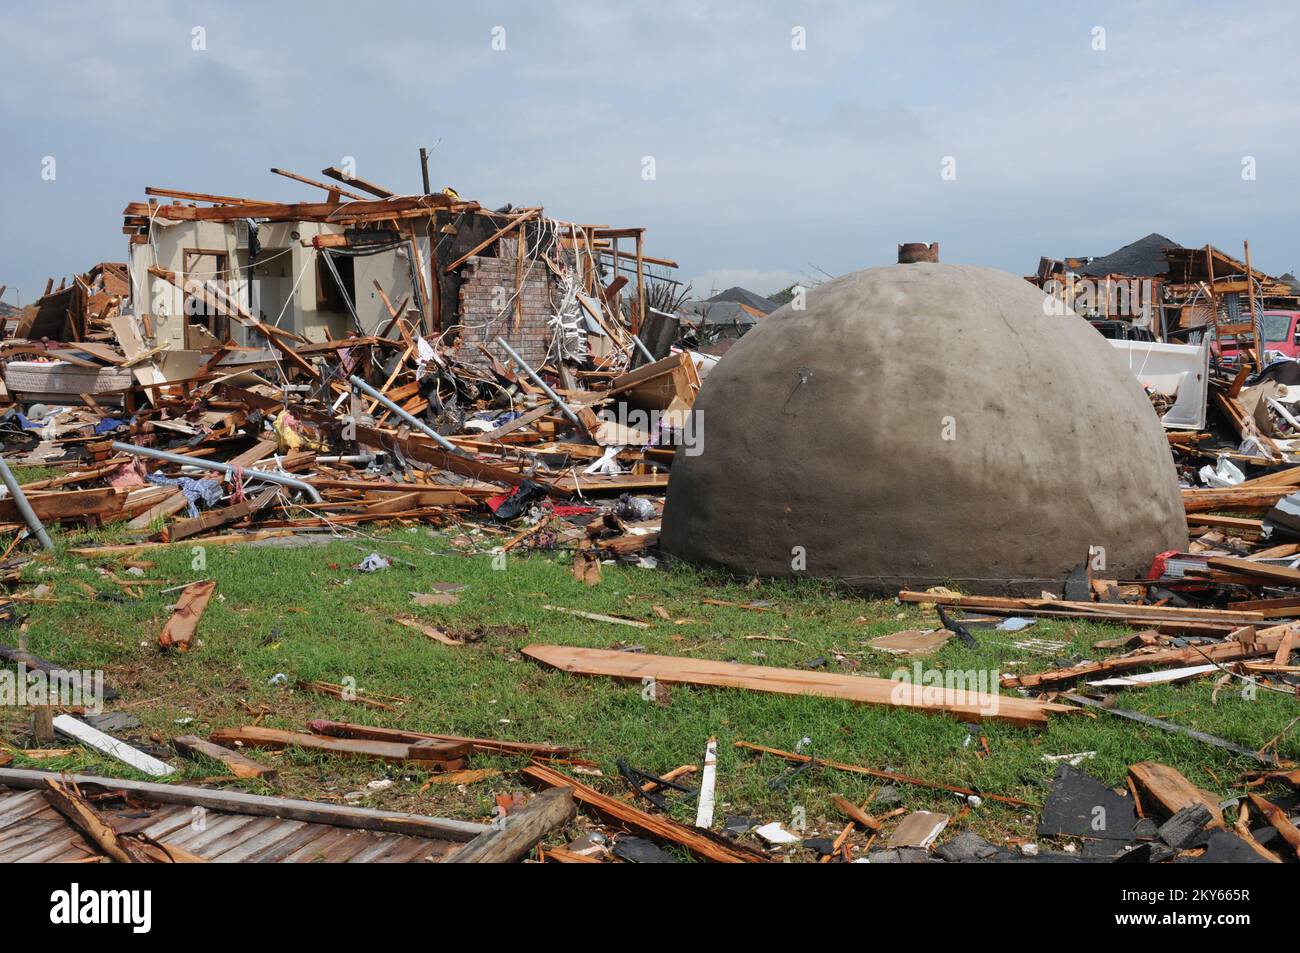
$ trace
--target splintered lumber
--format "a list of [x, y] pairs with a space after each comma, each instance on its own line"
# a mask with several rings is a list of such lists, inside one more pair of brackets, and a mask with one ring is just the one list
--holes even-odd
[[1300, 831], [1283, 810], [1276, 805], [1253, 792], [1247, 795], [1251, 803], [1277, 831], [1282, 838], [1300, 859]]
[[[298, 690], [335, 698], [340, 700], [389, 711], [396, 710], [394, 706], [381, 701], [375, 698], [362, 696], [357, 690], [351, 690], [346, 686], [320, 681], [299, 680], [296, 684]], [[389, 696], [383, 696], [397, 702], [410, 700]]]
[[554, 408], [548, 403], [523, 413], [490, 432], [484, 434], [481, 440], [488, 443], [498, 440], [502, 437], [528, 426], [550, 414]]
[[832, 801], [837, 809], [849, 819], [865, 829], [876, 832], [881, 829], [880, 821], [868, 814], [846, 799], [838, 795], [832, 795]]
[[1171, 816], [1183, 808], [1200, 803], [1210, 812], [1212, 819], [1210, 826], [1220, 828], [1224, 826], [1222, 814], [1219, 809], [1217, 799], [1195, 786], [1176, 770], [1159, 762], [1145, 761], [1129, 766], [1129, 777], [1143, 798], [1144, 803], [1153, 803], [1159, 806], [1164, 813]]
[[155, 777], [165, 777], [175, 773], [175, 769], [161, 761], [67, 714], [60, 714], [52, 720], [56, 731], [115, 758], [137, 770]]
[[212, 731], [211, 740], [224, 745], [239, 743], [245, 746], [278, 750], [291, 746], [334, 754], [373, 758], [391, 762], [452, 762], [464, 757], [471, 751], [468, 744], [434, 741], [423, 741], [412, 744], [355, 739], [346, 739], [257, 726], [237, 727]]
[[699, 830], [688, 827], [661, 815], [651, 815], [631, 805], [608, 796], [548, 767], [534, 764], [522, 769], [521, 774], [534, 783], [550, 788], [570, 788], [577, 801], [611, 823], [618, 824], [652, 839], [681, 846], [700, 859], [723, 863], [765, 862], [763, 856]]
[[1197, 514], [1188, 514], [1186, 520], [1189, 526], [1199, 526], [1240, 531], [1244, 533], [1258, 535], [1262, 533], [1263, 525], [1262, 520], [1215, 515]]
[[197, 516], [176, 521], [163, 529], [163, 538], [169, 541], [178, 541], [206, 531], [230, 524], [259, 511], [269, 505], [281, 490], [278, 486], [273, 485], [256, 496], [223, 508], [205, 511]]
[[172, 515], [188, 506], [188, 501], [183, 492], [178, 488], [167, 487], [168, 493], [146, 510], [138, 514], [127, 523], [128, 529], [139, 530], [148, 529], [155, 521]]
[[258, 763], [238, 752], [192, 735], [183, 735], [173, 738], [173, 744], [180, 750], [188, 754], [205, 756], [225, 765], [232, 775], [241, 778], [261, 778], [272, 781], [277, 775], [277, 770]]
[[501, 824], [480, 835], [455, 853], [442, 859], [442, 863], [516, 863], [552, 831], [566, 823], [575, 816], [576, 810], [572, 789], [568, 787], [554, 787], [539, 793], [522, 809], [508, 813]]
[[457, 820], [336, 804], [255, 795], [242, 792], [84, 775], [61, 775], [36, 770], [0, 768], [0, 785], [16, 789], [43, 789], [48, 778], [55, 777], [79, 787], [92, 785], [109, 790], [120, 791], [145, 801], [201, 807], [214, 811], [245, 815], [282, 818], [342, 827], [467, 842], [490, 828], [485, 825]]
[[47, 775], [44, 796], [47, 802], [111, 859], [119, 863], [205, 863], [206, 860], [178, 847], [146, 841], [137, 835], [120, 833], [70, 784], [63, 783]]
[[[83, 490], [59, 491], [38, 491], [26, 494], [33, 511], [42, 522], [57, 522], [65, 520], [83, 520], [95, 518], [101, 521], [109, 521], [121, 511], [125, 505], [129, 491], [124, 488], [109, 487]], [[22, 517], [13, 498], [0, 499], [0, 522], [7, 523], [22, 522]]]
[[159, 645], [165, 649], [175, 646], [180, 652], [187, 652], [201, 617], [217, 585], [215, 580], [205, 580], [188, 585], [181, 593], [173, 613], [159, 637]]
[[582, 611], [569, 608], [551, 605], [542, 605], [543, 609], [564, 613], [593, 621], [624, 625], [644, 629], [652, 628], [653, 624], [642, 621], [607, 615]]
[[1086, 663], [1077, 666], [1034, 674], [1005, 674], [1001, 682], [1004, 687], [1039, 688], [1064, 684], [1085, 677], [1102, 676], [1143, 668], [1179, 667], [1208, 662], [1231, 662], [1275, 653], [1288, 632], [1293, 628], [1289, 624], [1265, 629], [1257, 633], [1253, 641], [1230, 640], [1215, 644], [1154, 651], [1142, 651]]
[[1190, 514], [1218, 510], [1265, 509], [1271, 507], [1284, 497], [1296, 492], [1292, 486], [1238, 486], [1223, 488], [1195, 488], [1182, 490], [1185, 511]]
[[1025, 599], [929, 593], [903, 590], [898, 597], [902, 602], [962, 607], [1000, 614], [1049, 615], [1058, 612], [1080, 614], [1104, 621], [1150, 624], [1154, 622], [1203, 622], [1233, 625], [1247, 625], [1263, 620], [1262, 614], [1221, 610], [1038, 599]]
[[365, 725], [335, 722], [328, 720], [312, 720], [308, 726], [313, 733], [337, 737], [365, 739], [413, 744], [424, 740], [441, 741], [471, 745], [475, 752], [489, 754], [522, 754], [545, 758], [566, 757], [582, 749], [574, 747], [537, 743], [517, 742], [443, 734], [434, 734]]
[[1045, 726], [1048, 712], [1078, 712], [1075, 707], [972, 690], [963, 686], [917, 685], [888, 679], [687, 658], [565, 646], [533, 644], [521, 649], [523, 655], [567, 672], [640, 681], [648, 679], [671, 683], [745, 689], [789, 695], [810, 695], [848, 700], [865, 704], [941, 712], [973, 721], [988, 719], [1029, 726]]
[[[969, 797], [973, 795], [1018, 807], [1035, 807], [1029, 802], [1018, 799], [935, 782], [887, 771], [879, 770], [851, 764], [817, 758], [816, 765], [850, 773], [937, 790], [943, 790]], [[810, 756], [738, 740], [733, 747], [783, 758], [794, 763], [805, 763], [811, 760]]]
[[1250, 576], [1269, 581], [1294, 586], [1300, 585], [1300, 571], [1286, 567], [1242, 558], [1230, 557], [1210, 557], [1206, 562], [1210, 569]]

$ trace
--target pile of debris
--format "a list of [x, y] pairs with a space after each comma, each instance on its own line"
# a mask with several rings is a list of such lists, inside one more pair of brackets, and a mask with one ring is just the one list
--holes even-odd
[[[5, 398], [12, 404], [0, 423], [0, 438], [10, 465], [57, 467], [65, 472], [12, 489], [5, 524], [40, 534], [39, 522], [125, 523], [151, 545], [224, 532], [222, 540], [259, 533], [328, 529], [354, 523], [457, 522], [478, 514], [507, 549], [522, 545], [575, 546], [632, 555], [654, 544], [659, 505], [632, 494], [662, 493], [675, 448], [687, 433], [704, 357], [676, 348], [677, 321], [652, 305], [678, 283], [648, 270], [676, 263], [644, 254], [642, 228], [608, 228], [554, 220], [539, 207], [490, 211], [447, 191], [405, 196], [330, 168], [325, 183], [279, 169], [274, 172], [325, 191], [324, 200], [291, 204], [157, 188], [125, 210], [130, 262], [103, 265], [54, 288], [20, 313], [15, 336], [0, 348]], [[587, 497], [627, 497], [592, 527]]]

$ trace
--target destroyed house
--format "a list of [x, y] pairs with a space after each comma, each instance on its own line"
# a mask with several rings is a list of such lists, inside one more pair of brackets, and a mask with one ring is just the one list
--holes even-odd
[[489, 210], [452, 192], [402, 196], [329, 168], [323, 173], [371, 195], [275, 169], [271, 171], [325, 191], [325, 201], [282, 203], [149, 187], [149, 201], [128, 204], [123, 218], [130, 245], [130, 295], [143, 347], [159, 350], [166, 380], [190, 376], [220, 348], [219, 364], [248, 366], [272, 360], [291, 341], [302, 355], [346, 339], [427, 339], [468, 363], [484, 363], [486, 346], [501, 336], [527, 360], [541, 364], [565, 349], [599, 357], [621, 352], [646, 312], [647, 266], [675, 268], [677, 263], [644, 255], [642, 228], [620, 229], [561, 222], [546, 217], [541, 207]]

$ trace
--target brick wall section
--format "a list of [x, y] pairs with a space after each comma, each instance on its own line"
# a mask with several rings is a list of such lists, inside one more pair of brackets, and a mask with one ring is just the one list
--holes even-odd
[[[541, 261], [525, 262], [521, 320], [515, 329], [513, 297], [515, 289], [516, 260], [512, 254], [508, 257], [472, 257], [461, 269], [462, 283], [459, 293], [459, 323], [464, 326], [460, 344], [454, 353], [458, 360], [481, 364], [486, 360], [475, 345], [482, 343], [505, 364], [506, 358], [493, 342], [500, 335], [531, 365], [538, 368], [545, 360], [550, 339], [549, 321], [553, 314], [551, 300], [559, 297], [549, 270]], [[510, 303], [498, 317], [498, 313], [506, 301]]]

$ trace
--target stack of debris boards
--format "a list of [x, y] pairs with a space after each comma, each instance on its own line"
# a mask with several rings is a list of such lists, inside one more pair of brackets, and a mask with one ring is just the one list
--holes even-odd
[[[9, 410], [0, 421], [0, 449], [11, 464], [62, 467], [64, 474], [25, 486], [40, 520], [91, 524], [124, 521], [150, 546], [189, 538], [320, 529], [354, 523], [457, 522], [478, 513], [508, 547], [564, 544], [632, 558], [656, 542], [659, 501], [634, 498], [622, 518], [606, 505], [599, 528], [586, 527], [597, 508], [563, 506], [570, 497], [660, 496], [700, 385], [695, 358], [657, 338], [651, 351], [638, 335], [657, 302], [671, 301], [677, 282], [649, 269], [677, 267], [644, 251], [644, 229], [584, 225], [552, 219], [539, 207], [487, 210], [451, 191], [407, 196], [330, 168], [323, 181], [279, 169], [271, 171], [321, 192], [313, 201], [286, 203], [158, 188], [123, 213], [130, 260], [101, 265], [48, 293], [24, 311], [15, 336], [0, 347]], [[24, 524], [12, 512], [4, 521], [15, 530]]]

